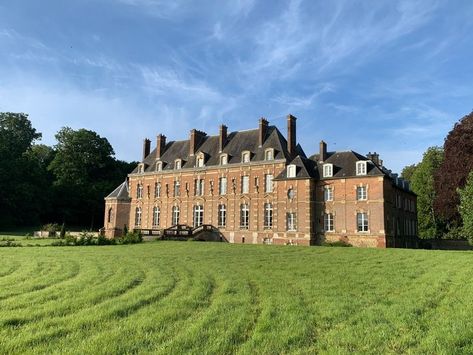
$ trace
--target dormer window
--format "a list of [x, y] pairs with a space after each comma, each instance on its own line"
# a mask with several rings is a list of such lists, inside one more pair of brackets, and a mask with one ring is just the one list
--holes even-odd
[[174, 169], [178, 170], [181, 169], [182, 165], [182, 161], [181, 159], [177, 159], [176, 161], [175, 159], [174, 168]]
[[292, 164], [287, 166], [287, 177], [290, 178], [295, 178], [296, 176], [296, 165]]
[[156, 167], [156, 171], [162, 171], [163, 163], [161, 162], [157, 162]]
[[274, 150], [272, 149], [267, 149], [265, 152], [265, 160], [267, 161], [274, 160]]
[[138, 167], [138, 173], [140, 173], [140, 174], [144, 172], [144, 164], [139, 164]]
[[324, 164], [323, 167], [323, 177], [333, 177], [333, 164]]
[[204, 167], [204, 156], [201, 152], [197, 157], [196, 162], [196, 167], [199, 168]]
[[226, 154], [224, 154], [220, 156], [220, 165], [227, 165], [228, 163], [228, 155]]
[[249, 163], [250, 161], [250, 152], [246, 151], [242, 153], [242, 163]]
[[365, 161], [359, 161], [357, 162], [356, 163], [356, 175], [366, 175], [367, 173], [367, 162]]

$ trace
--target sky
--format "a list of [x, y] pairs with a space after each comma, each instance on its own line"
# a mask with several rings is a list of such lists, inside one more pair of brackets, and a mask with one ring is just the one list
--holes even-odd
[[142, 142], [146, 136], [155, 144], [157, 133], [163, 133], [171, 140], [187, 139], [191, 128], [195, 128], [216, 136], [220, 124], [226, 124], [230, 131], [257, 128], [259, 117], [265, 117], [286, 135], [286, 115], [290, 113], [297, 117], [297, 139], [308, 155], [318, 152], [319, 140], [327, 141], [329, 151], [353, 150], [362, 154], [377, 151], [387, 167], [398, 173], [407, 165], [419, 162], [427, 147], [441, 144], [455, 122], [473, 110], [473, 1], [469, 0], [345, 0], [312, 0], [272, 1], [240, 0], [225, 1], [157, 0], [0, 0], [0, 111], [27, 112], [34, 127], [44, 135], [41, 143], [52, 145], [56, 143], [54, 135], [63, 126], [93, 130], [110, 141], [119, 160], [141, 160]]

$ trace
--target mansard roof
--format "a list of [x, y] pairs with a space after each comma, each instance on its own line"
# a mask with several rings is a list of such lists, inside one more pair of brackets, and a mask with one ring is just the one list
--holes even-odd
[[[228, 155], [228, 164], [234, 164], [241, 163], [242, 153], [246, 151], [250, 152], [250, 162], [265, 161], [265, 151], [268, 149], [274, 149], [274, 160], [284, 159], [286, 161], [290, 159], [287, 144], [287, 140], [275, 126], [268, 126], [266, 136], [262, 147], [259, 146], [259, 129], [237, 131], [229, 133], [223, 151], [219, 152], [219, 136], [204, 136], [199, 144], [195, 154], [193, 156], [189, 155], [190, 145], [190, 140], [172, 141], [166, 144], [165, 148], [160, 160], [163, 164], [162, 171], [174, 170], [174, 162], [179, 159], [182, 161], [182, 169], [195, 167], [197, 157], [203, 152], [205, 160], [205, 166], [215, 166], [219, 165], [220, 156], [224, 154]], [[151, 172], [156, 171], [156, 165], [158, 161], [156, 158], [156, 148], [144, 159], [145, 172]], [[296, 149], [297, 154], [305, 157], [305, 154], [299, 144]], [[139, 168], [135, 168], [132, 173], [137, 173]]]
[[316, 163], [312, 160], [306, 158], [305, 155], [297, 155], [288, 165], [296, 165], [296, 176], [292, 178], [287, 178], [287, 169], [284, 169], [274, 180], [297, 179], [308, 179], [316, 177]]
[[104, 199], [110, 199], [127, 200], [130, 198], [129, 195], [129, 188], [127, 179], [121, 184]]

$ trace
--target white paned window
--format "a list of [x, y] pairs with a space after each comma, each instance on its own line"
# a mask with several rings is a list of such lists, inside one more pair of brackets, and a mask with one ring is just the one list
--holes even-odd
[[324, 164], [323, 167], [323, 177], [332, 177], [333, 175], [333, 164]]
[[360, 232], [368, 232], [369, 228], [368, 221], [368, 217], [367, 213], [357, 213], [357, 231]]
[[365, 161], [359, 161], [357, 162], [356, 163], [356, 175], [366, 175], [367, 173], [367, 162]]
[[333, 214], [329, 213], [325, 213], [324, 216], [324, 230], [327, 232], [333, 232], [334, 230], [334, 219]]
[[199, 205], [195, 206], [194, 205], [193, 221], [193, 225], [194, 227], [198, 227], [202, 225], [203, 224], [204, 212], [203, 206]]
[[288, 213], [287, 214], [287, 230], [290, 231], [296, 231], [297, 227], [296, 220], [296, 213], [294, 212], [290, 212]]
[[265, 177], [265, 192], [268, 193], [273, 192], [273, 175], [271, 174], [266, 174]]
[[219, 180], [219, 195], [226, 195], [227, 191], [227, 177], [220, 177]]
[[324, 201], [333, 201], [333, 188], [331, 187], [324, 187]]
[[296, 166], [292, 164], [287, 166], [287, 177], [290, 178], [295, 178], [296, 176]]
[[218, 207], [218, 227], [225, 227], [226, 225], [226, 205], [224, 204], [220, 204]]
[[357, 195], [357, 200], [367, 200], [367, 190], [366, 186], [358, 186], [356, 191]]
[[249, 227], [249, 205], [247, 204], [241, 204], [240, 209], [240, 228], [243, 229], [248, 229]]
[[180, 211], [179, 206], [173, 206], [172, 211], [172, 225], [178, 225], [179, 223]]
[[139, 227], [140, 225], [141, 227], [142, 211], [141, 207], [136, 207], [135, 212], [135, 226]]
[[153, 227], [158, 227], [160, 223], [160, 211], [159, 207], [155, 206], [153, 209], [153, 219], [152, 223]]
[[271, 229], [273, 224], [273, 207], [271, 203], [265, 203], [264, 208], [264, 228], [267, 229]]
[[241, 185], [241, 193], [245, 193], [243, 194], [249, 193], [249, 176], [242, 176]]

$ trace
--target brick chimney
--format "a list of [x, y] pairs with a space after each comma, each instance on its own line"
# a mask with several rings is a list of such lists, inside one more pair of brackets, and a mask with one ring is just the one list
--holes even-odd
[[227, 126], [223, 125], [220, 125], [219, 134], [219, 152], [222, 152], [225, 146], [227, 139]]
[[377, 165], [382, 165], [382, 160], [379, 159], [379, 154], [375, 152], [373, 153], [369, 152], [367, 155], [367, 158], [371, 160], [371, 161]]
[[321, 141], [320, 142], [319, 160], [320, 161], [324, 162], [327, 158], [327, 144], [323, 140]]
[[262, 147], [265, 141], [266, 136], [268, 127], [268, 121], [264, 118], [262, 117], [259, 121], [259, 147]]
[[157, 142], [156, 155], [156, 159], [161, 159], [162, 155], [164, 154], [166, 143], [166, 136], [159, 134], [157, 137]]
[[194, 129], [193, 128], [190, 132], [190, 138], [189, 155], [192, 156], [196, 153], [201, 143], [202, 139], [206, 136], [205, 132]]
[[288, 150], [291, 155], [295, 155], [297, 143], [296, 136], [296, 119], [297, 118], [290, 114], [287, 117], [287, 134]]
[[150, 151], [150, 145], [151, 141], [149, 139], [145, 138], [143, 142], [143, 156], [142, 160], [146, 160], [144, 159], [149, 155]]

